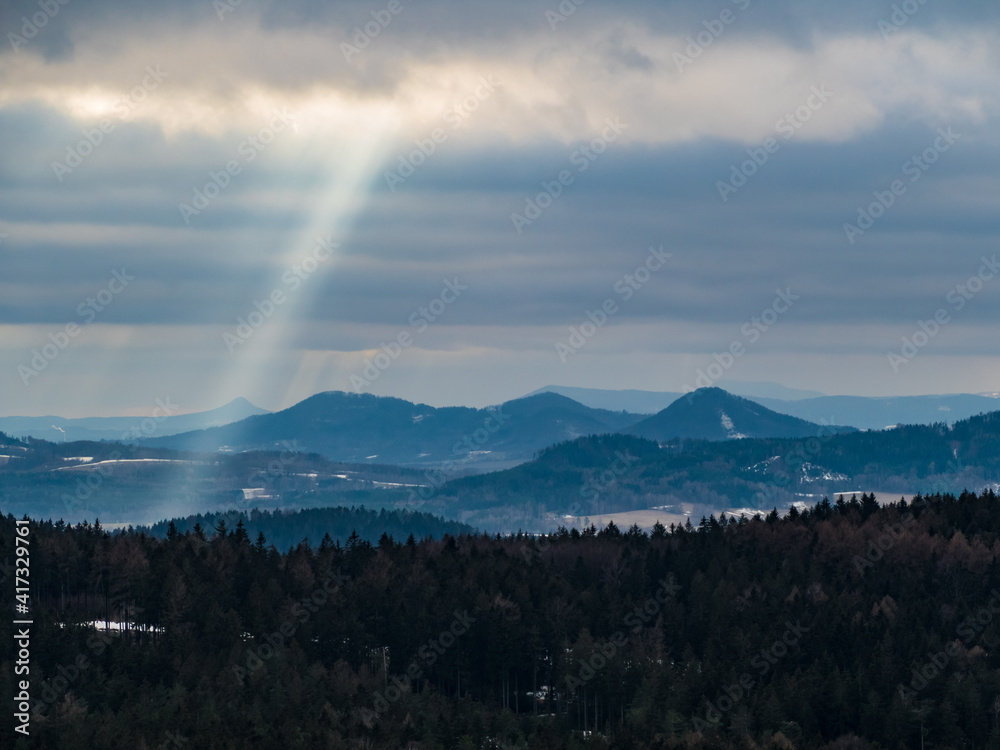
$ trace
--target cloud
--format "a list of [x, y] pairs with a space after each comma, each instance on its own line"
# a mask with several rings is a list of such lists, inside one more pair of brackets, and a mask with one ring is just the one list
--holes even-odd
[[[550, 382], [677, 389], [707, 353], [720, 349], [783, 287], [802, 288], [803, 300], [746, 365], [761, 380], [772, 366], [812, 388], [837, 358], [860, 363], [886, 388], [879, 357], [997, 248], [1000, 144], [995, 127], [1000, 89], [995, 3], [924, 4], [886, 35], [878, 26], [893, 10], [859, 2], [584, 4], [553, 29], [546, 15], [558, 2], [515, 2], [503, 5], [409, 2], [360, 50], [355, 31], [385, 16], [379, 3], [242, 3], [220, 20], [211, 3], [79, 3], [71, 0], [22, 49], [0, 48], [0, 133], [8, 147], [0, 172], [0, 327], [0, 410], [52, 411], [78, 386], [97, 409], [136, 408], [168, 393], [185, 401], [248, 395], [273, 408], [321, 387], [343, 387], [359, 360], [407, 327], [410, 314], [439, 291], [443, 278], [461, 278], [471, 289], [377, 384], [439, 404], [458, 397], [484, 404]], [[228, 353], [221, 337], [272, 291], [317, 235], [328, 233], [342, 244], [335, 257], [237, 356]], [[604, 300], [654, 245], [675, 255], [568, 369], [552, 353], [552, 344]], [[123, 266], [137, 280], [26, 390], [15, 369]], [[990, 287], [973, 301], [925, 359], [970, 358], [977, 379], [987, 380], [985, 327], [997, 319], [1000, 292]], [[949, 126], [962, 135], [853, 246], [842, 230]], [[520, 234], [512, 221], [565, 169], [574, 179]], [[769, 139], [781, 146], [723, 202], [718, 188]], [[0, 12], [0, 33], [15, 33], [39, 6], [19, 1]], [[611, 117], [628, 126], [593, 159], [577, 160]], [[944, 368], [920, 364], [906, 388], [937, 382]], [[220, 182], [227, 182], [205, 208], [187, 217], [181, 210]], [[277, 112], [289, 112], [289, 125], [254, 146]], [[90, 152], [68, 173], [53, 166], [84, 150]]]

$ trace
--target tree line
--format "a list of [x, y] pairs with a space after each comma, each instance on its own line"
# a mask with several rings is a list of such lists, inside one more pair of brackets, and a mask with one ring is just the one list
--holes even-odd
[[[995, 493], [925, 496], [880, 507], [871, 495], [822, 502], [807, 510], [752, 519], [711, 516], [679, 527], [562, 529], [550, 535], [448, 534], [437, 540], [383, 533], [373, 542], [355, 533], [344, 540], [301, 541], [282, 551], [242, 523], [167, 529], [164, 538], [136, 529], [113, 534], [95, 524], [32, 523], [33, 640], [32, 645], [33, 737], [23, 748], [162, 747], [168, 732], [202, 748], [418, 747], [423, 748], [819, 748], [1000, 747], [1000, 634], [993, 619], [1000, 610], [1000, 520]], [[12, 558], [14, 517], [0, 518], [0, 562]], [[4, 650], [0, 679], [3, 695], [14, 695], [11, 652]], [[93, 621], [127, 623], [120, 631], [94, 627]], [[11, 642], [10, 618], [2, 619], [0, 639]]]

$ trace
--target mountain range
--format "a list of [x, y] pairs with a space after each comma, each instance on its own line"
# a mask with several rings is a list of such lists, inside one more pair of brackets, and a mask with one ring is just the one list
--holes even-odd
[[[684, 394], [679, 392], [637, 390], [633, 389], [617, 390], [549, 385], [527, 394], [529, 396], [548, 392], [557, 393], [591, 407], [618, 411], [622, 410], [638, 414], [654, 414], [664, 409]], [[722, 380], [716, 385], [733, 394], [759, 401], [763, 399], [775, 399], [781, 401], [791, 401], [824, 396], [821, 392], [790, 388], [777, 383], [756, 381], [747, 382]]]
[[[827, 396], [815, 392], [789, 389], [777, 384], [759, 383], [719, 382], [726, 391], [752, 400], [777, 412], [813, 422], [851, 426], [861, 429], [882, 429], [896, 425], [915, 424], [953, 423], [980, 414], [997, 410], [1000, 406], [997, 393], [937, 395], [893, 397]], [[560, 386], [547, 386], [533, 393], [555, 392], [592, 407], [617, 410], [624, 409], [637, 414], [655, 414], [668, 406], [685, 394], [673, 392], [592, 389]]]
[[143, 445], [195, 452], [283, 450], [294, 441], [297, 450], [318, 453], [333, 461], [389, 463], [404, 466], [448, 466], [451, 470], [465, 473], [505, 468], [529, 459], [550, 445], [588, 435], [607, 433], [629, 433], [661, 441], [683, 438], [722, 440], [744, 437], [805, 437], [817, 434], [821, 426], [777, 412], [714, 387], [693, 392], [649, 418], [627, 412], [591, 408], [556, 393], [543, 393], [511, 401], [490, 409], [459, 407], [437, 408], [393, 398], [337, 392], [320, 393], [284, 411], [251, 417], [229, 425], [146, 440]]
[[[887, 398], [825, 395], [768, 382], [719, 381], [726, 392], [746, 398], [774, 412], [819, 424], [832, 424], [863, 429], [879, 429], [904, 424], [951, 423], [998, 409], [998, 393], [912, 396]], [[539, 439], [511, 440], [507, 434], [479, 450], [469, 448], [474, 457], [442, 450], [392, 451], [401, 462], [416, 464], [458, 460], [495, 466], [498, 462], [522, 460], [554, 441], [592, 432], [617, 431], [635, 425], [648, 416], [658, 414], [685, 395], [677, 392], [597, 389], [551, 385], [506, 404], [553, 393], [577, 403], [575, 407], [564, 402], [540, 402], [527, 410], [545, 410], [559, 425], [546, 427]], [[100, 440], [126, 442], [167, 437], [227, 426], [251, 417], [272, 414], [241, 397], [221, 407], [197, 413], [177, 414], [169, 400], [157, 406], [153, 417], [111, 417], [67, 418], [56, 416], [29, 417], [17, 416], [0, 417], [0, 430], [10, 435], [55, 441]], [[476, 429], [475, 420], [485, 418], [483, 411], [464, 407], [437, 408], [408, 402], [391, 398], [374, 411], [372, 403], [353, 403], [349, 410], [361, 420], [356, 426], [337, 416], [328, 421], [331, 428], [365, 430], [368, 424], [378, 425], [391, 411], [387, 403], [396, 402], [395, 418], [413, 419], [442, 411], [442, 418], [433, 420], [447, 437], [461, 440]], [[269, 435], [242, 428], [231, 433], [215, 432], [166, 444], [212, 450], [226, 445], [238, 451], [278, 443], [294, 436], [286, 430], [269, 441]], [[323, 444], [322, 454], [334, 453], [339, 460], [365, 460], [386, 450], [382, 446], [366, 443], [364, 450], [345, 451], [343, 446], [333, 448], [326, 439], [309, 440], [310, 444]], [[642, 432], [658, 439], [679, 436], [696, 437], [702, 428], [691, 425], [692, 429]], [[283, 412], [319, 406], [327, 411], [332, 405], [319, 394]], [[770, 430], [749, 430], [738, 426], [734, 434], [770, 435]], [[709, 439], [724, 439], [728, 434], [715, 432]], [[289, 419], [278, 418], [275, 422], [288, 426]], [[301, 417], [293, 412], [289, 417], [293, 423]]]
[[132, 441], [143, 437], [169, 435], [223, 425], [268, 412], [254, 405], [244, 398], [238, 398], [221, 407], [206, 411], [187, 414], [174, 414], [178, 409], [167, 400], [159, 402], [154, 410], [155, 417], [111, 417], [65, 418], [56, 416], [26, 417], [13, 416], [0, 418], [0, 430], [8, 435], [57, 441], [106, 440], [125, 442]]
[[540, 450], [552, 444], [590, 434], [616, 432], [643, 419], [640, 415], [589, 408], [565, 397], [550, 393], [514, 400], [492, 408], [447, 407], [437, 408], [396, 398], [333, 391], [317, 394], [283, 411], [255, 416], [229, 425], [143, 441], [148, 446], [203, 452], [259, 450], [285, 450], [293, 440], [297, 450], [318, 453], [334, 461], [373, 462], [410, 466], [438, 466], [445, 464], [457, 472], [507, 467], [528, 459]]
[[513, 513], [528, 526], [555, 513], [595, 514], [695, 504], [718, 511], [749, 505], [786, 508], [801, 498], [863, 490], [903, 494], [993, 487], [1000, 479], [1000, 410], [948, 426], [940, 423], [861, 432], [849, 427], [824, 426], [779, 413], [715, 387], [694, 391], [652, 416], [593, 409], [554, 393], [537, 394], [487, 409], [437, 408], [393, 398], [337, 392], [320, 393], [288, 409], [198, 431], [138, 440], [133, 443], [22, 441], [0, 434], [0, 500], [6, 508], [36, 516], [99, 517], [120, 522], [160, 518], [221, 508], [293, 508], [362, 503], [370, 507], [403, 507], [450, 517], [486, 528], [508, 528]]

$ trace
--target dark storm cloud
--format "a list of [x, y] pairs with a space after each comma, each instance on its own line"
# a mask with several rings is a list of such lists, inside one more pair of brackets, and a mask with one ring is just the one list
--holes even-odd
[[[316, 295], [325, 302], [300, 314], [340, 322], [390, 324], [405, 319], [444, 278], [457, 276], [477, 288], [462, 307], [463, 324], [545, 325], [572, 322], [588, 307], [612, 295], [613, 285], [642, 262], [650, 245], [675, 254], [669, 265], [621, 311], [620, 320], [655, 318], [708, 323], [743, 320], [775, 288], [790, 284], [809, 293], [811, 302], [796, 312], [803, 321], [907, 320], [925, 313], [927, 299], [942, 295], [968, 269], [971, 274], [1000, 231], [1000, 220], [988, 201], [961, 203], [952, 197], [996, 188], [1000, 150], [977, 143], [946, 155], [856, 246], [847, 242], [841, 226], [900, 174], [901, 167], [934, 133], [911, 125], [846, 144], [791, 144], [725, 204], [714, 187], [746, 153], [742, 146], [717, 141], [693, 148], [637, 146], [606, 154], [520, 236], [509, 219], [542, 182], [567, 163], [563, 147], [442, 152], [396, 193], [379, 188], [343, 247], [340, 262], [314, 280]], [[274, 179], [265, 169], [234, 186], [230, 206], [213, 206], [196, 228], [185, 228], [178, 219], [176, 204], [204, 163], [222, 158], [198, 148], [164, 148], [161, 140], [142, 129], [121, 131], [122, 152], [109, 143], [108, 155], [142, 152], [147, 163], [117, 170], [96, 162], [82, 167], [74, 185], [43, 192], [41, 187], [6, 185], [8, 218], [121, 227], [108, 236], [67, 235], [63, 240], [11, 238], [3, 264], [6, 277], [18, 279], [19, 294], [0, 309], [5, 323], [58, 322], [114, 268], [125, 266], [139, 271], [138, 294], [109, 311], [107, 322], [160, 323], [229, 322], [256, 296], [264, 296], [285, 269], [274, 253], [283, 242], [262, 196]], [[986, 300], [969, 311], [970, 319], [986, 320], [998, 310]], [[294, 229], [305, 217], [289, 215], [282, 220]]]
[[[806, 39], [818, 29], [839, 33], [872, 28], [881, 20], [891, 18], [894, 5], [916, 10], [906, 16], [909, 25], [928, 29], [945, 25], [986, 22], [1000, 18], [1000, 8], [989, 0], [972, 0], [955, 5], [932, 0], [911, 0], [895, 3], [854, 0], [832, 3], [821, 0], [721, 0], [697, 4], [678, 0], [648, 0], [623, 3], [602, 3], [592, 0], [583, 4], [556, 29], [568, 33], [581, 23], [628, 19], [656, 29], [672, 29], [685, 24], [693, 28], [727, 8], [744, 13], [748, 28], [794, 39]], [[556, 0], [514, 0], [501, 4], [479, 4], [401, 0], [405, 13], [414, 16], [411, 26], [429, 35], [466, 37], [521, 32], [537, 26], [550, 27], [544, 13], [559, 10]], [[155, 0], [121, 0], [94, 2], [69, 1], [54, 17], [45, 38], [56, 35], [61, 27], [88, 24], [124, 26], [165, 18], [180, 23], [196, 23], [204, 19], [218, 21], [218, 11], [210, 0], [181, 0], [166, 5]], [[234, 10], [223, 12], [223, 20], [247, 13], [258, 14], [266, 28], [299, 28], [320, 25], [340, 25], [345, 32], [371, 18], [369, 12], [385, 7], [385, 2], [358, 0], [332, 3], [327, 0], [273, 0], [262, 2], [228, 2]], [[17, 30], [23, 17], [39, 12], [38, 0], [9, 0], [0, 11], [0, 28]]]

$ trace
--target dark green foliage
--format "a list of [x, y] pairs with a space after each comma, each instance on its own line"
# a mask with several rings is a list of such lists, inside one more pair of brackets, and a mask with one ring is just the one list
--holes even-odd
[[253, 510], [247, 513], [203, 514], [157, 523], [148, 529], [153, 536], [169, 536], [171, 526], [182, 533], [199, 526], [218, 530], [218, 526], [237, 525], [232, 532], [248, 544], [251, 538], [259, 543], [261, 535], [279, 550], [287, 550], [305, 541], [314, 546], [319, 545], [325, 537], [331, 545], [335, 542], [344, 543], [351, 535], [370, 543], [378, 542], [382, 536], [402, 539], [407, 534], [415, 534], [420, 538], [439, 539], [447, 534], [453, 535], [473, 533], [474, 529], [458, 522], [444, 520], [429, 514], [402, 510], [368, 510], [363, 507], [355, 508], [336, 507], [283, 512]]
[[[510, 506], [530, 515], [570, 513], [577, 516], [645, 509], [684, 502], [700, 503], [718, 509], [753, 507], [766, 512], [773, 507], [785, 508], [802, 499], [797, 493], [832, 494], [850, 486], [903, 495], [960, 492], [967, 487], [984, 487], [1000, 482], [1000, 411], [966, 419], [953, 425], [901, 426], [892, 430], [835, 434], [821, 428], [812, 437], [801, 439], [746, 439], [722, 441], [674, 440], [659, 445], [651, 440], [619, 434], [584, 437], [548, 448], [533, 461], [502, 472], [455, 479], [440, 488], [428, 510], [448, 516], [457, 508], [476, 513], [466, 517], [481, 526]], [[624, 472], [613, 470], [624, 465], [622, 455], [629, 460]]]
[[[996, 495], [918, 497], [911, 503], [874, 508], [869, 495], [820, 504], [791, 518], [749, 521], [711, 515], [697, 528], [649, 534], [611, 527], [543, 536], [448, 535], [436, 541], [385, 533], [374, 545], [357, 532], [343, 543], [297, 544], [282, 554], [267, 546], [248, 520], [208, 535], [178, 527], [170, 540], [138, 531], [110, 534], [95, 525], [33, 524], [31, 534], [33, 602], [32, 693], [37, 701], [31, 747], [73, 748], [161, 747], [171, 734], [203, 748], [344, 747], [398, 748], [417, 741], [422, 748], [843, 748], [995, 747], [1000, 739], [995, 701], [1000, 694], [1000, 565], [1000, 515]], [[0, 517], [0, 562], [13, 559], [14, 516]], [[110, 637], [78, 624], [94, 620], [128, 621], [127, 631]], [[0, 671], [0, 695], [14, 695], [11, 660]], [[12, 642], [11, 617], [0, 619], [0, 641]], [[87, 663], [75, 673], [69, 668], [80, 654]]]

